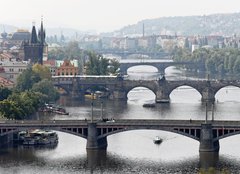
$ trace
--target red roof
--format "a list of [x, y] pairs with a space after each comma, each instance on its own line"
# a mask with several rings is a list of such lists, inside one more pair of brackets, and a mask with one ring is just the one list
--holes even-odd
[[0, 76], [0, 86], [5, 87], [9, 87], [10, 88], [14, 86], [14, 82], [11, 81], [7, 79]]

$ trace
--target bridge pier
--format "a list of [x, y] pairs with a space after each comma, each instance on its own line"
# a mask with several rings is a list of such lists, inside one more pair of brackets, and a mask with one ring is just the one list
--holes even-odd
[[205, 123], [201, 125], [200, 143], [199, 152], [219, 152], [219, 142], [218, 140], [214, 140], [212, 128], [212, 124], [210, 123]]
[[215, 93], [212, 91], [208, 89], [203, 91], [202, 92], [202, 100], [201, 98], [202, 102], [215, 102]]
[[169, 103], [170, 102], [170, 98], [168, 94], [165, 94], [163, 90], [158, 90], [156, 93], [156, 100], [155, 98], [156, 103]]
[[110, 99], [122, 99], [126, 100], [127, 98], [127, 93], [124, 91], [117, 90], [113, 91], [110, 95]]
[[7, 135], [0, 136], [0, 147], [4, 147], [8, 145], [12, 142], [13, 142], [13, 133], [9, 133], [11, 134], [5, 134]]
[[88, 123], [88, 129], [87, 144], [86, 149], [89, 150], [106, 149], [107, 147], [107, 139], [106, 137], [100, 138], [98, 138], [99, 133], [98, 132], [96, 125], [96, 123]]

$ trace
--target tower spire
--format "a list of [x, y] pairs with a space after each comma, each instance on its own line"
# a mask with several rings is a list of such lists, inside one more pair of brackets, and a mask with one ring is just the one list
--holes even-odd
[[36, 30], [35, 26], [35, 22], [33, 20], [33, 25], [31, 34], [31, 38], [30, 43], [37, 43], [38, 42]]
[[41, 16], [41, 25], [40, 29], [38, 33], [38, 38], [41, 44], [44, 44], [45, 42], [45, 31], [43, 27], [43, 16]]

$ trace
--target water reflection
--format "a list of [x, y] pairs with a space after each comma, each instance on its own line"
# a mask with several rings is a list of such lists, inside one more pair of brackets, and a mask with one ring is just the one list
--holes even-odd
[[219, 160], [219, 153], [215, 152], [200, 152], [199, 154], [200, 168], [201, 170], [208, 171], [209, 169], [212, 170], [210, 169], [215, 169], [217, 167]]
[[87, 163], [88, 168], [91, 172], [95, 169], [98, 168], [102, 169], [100, 168], [104, 168], [106, 167], [107, 159], [107, 151], [105, 150], [87, 150]]

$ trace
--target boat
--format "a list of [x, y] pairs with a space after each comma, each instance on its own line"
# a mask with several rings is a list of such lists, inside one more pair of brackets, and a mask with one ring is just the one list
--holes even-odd
[[66, 111], [63, 107], [53, 104], [45, 104], [44, 107], [39, 109], [39, 111], [44, 112], [55, 113], [63, 115], [69, 115], [68, 111], [67, 113]]
[[19, 137], [19, 141], [20, 140], [24, 141], [21, 143], [24, 145], [41, 145], [54, 144], [58, 143], [58, 137], [57, 133], [53, 131], [45, 130], [36, 129], [31, 131], [26, 131], [25, 135], [23, 132], [18, 132], [20, 133]]
[[86, 99], [96, 100], [97, 99], [96, 94], [86, 94], [84, 95]]
[[145, 103], [144, 102], [143, 107], [155, 107], [155, 103]]
[[160, 137], [156, 136], [153, 141], [155, 145], [156, 144], [159, 144], [163, 141]]

